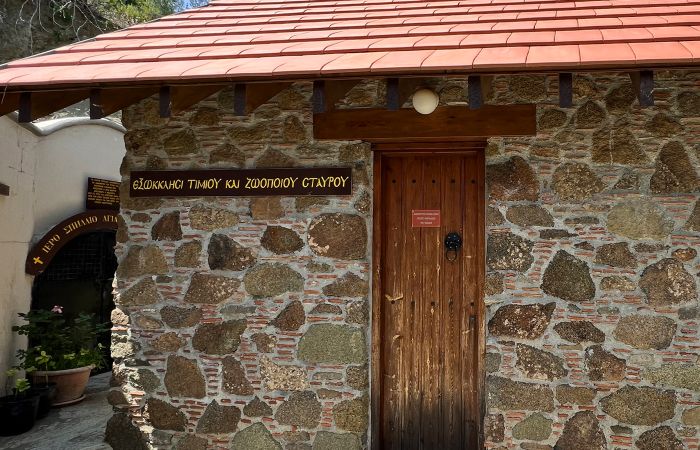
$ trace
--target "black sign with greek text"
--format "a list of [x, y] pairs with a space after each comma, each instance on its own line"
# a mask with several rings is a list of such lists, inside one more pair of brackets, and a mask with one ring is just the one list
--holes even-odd
[[104, 209], [119, 210], [119, 182], [95, 178], [88, 178], [88, 185], [86, 199], [86, 209], [90, 210], [95, 209]]
[[189, 197], [212, 196], [246, 197], [251, 196], [337, 196], [350, 195], [352, 191], [352, 168], [336, 168], [321, 167], [317, 168], [279, 168], [228, 170], [155, 171], [132, 171], [130, 179], [130, 197]]

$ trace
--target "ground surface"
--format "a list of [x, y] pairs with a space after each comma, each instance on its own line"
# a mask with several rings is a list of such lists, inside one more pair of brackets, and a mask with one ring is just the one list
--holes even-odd
[[31, 431], [18, 436], [6, 437], [0, 437], [0, 449], [7, 450], [61, 450], [65, 449], [76, 450], [106, 450], [111, 448], [103, 442], [105, 426], [112, 413], [112, 409], [106, 400], [110, 375], [110, 372], [91, 377], [86, 393], [86, 399], [79, 404], [62, 408], [52, 409], [47, 417], [39, 420]]

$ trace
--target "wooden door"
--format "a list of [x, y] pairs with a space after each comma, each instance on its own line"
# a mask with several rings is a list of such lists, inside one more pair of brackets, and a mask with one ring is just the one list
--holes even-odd
[[[483, 243], [483, 153], [474, 151], [458, 153], [384, 153], [378, 157], [381, 192], [377, 212], [380, 216], [378, 278], [374, 312], [375, 331], [379, 336], [374, 351], [379, 353], [375, 361], [379, 366], [375, 371], [379, 406], [374, 410], [379, 416], [375, 429], [379, 436], [379, 449], [477, 449], [480, 418], [480, 365], [482, 325]], [[457, 232], [463, 241], [461, 250], [447, 254], [444, 241], [449, 232]]]

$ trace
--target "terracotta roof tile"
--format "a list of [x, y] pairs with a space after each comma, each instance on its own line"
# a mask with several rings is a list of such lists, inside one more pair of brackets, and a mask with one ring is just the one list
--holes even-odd
[[576, 30], [568, 30], [556, 31], [555, 36], [555, 42], [560, 43], [578, 43], [596, 41], [602, 41], [603, 38], [601, 30], [593, 29], [582, 30], [578, 29]]
[[618, 44], [610, 43], [612, 44], [583, 44], [579, 45], [580, 58], [581, 64], [590, 67], [610, 67], [621, 66], [635, 59], [635, 55], [629, 44], [624, 43]]
[[421, 67], [426, 70], [434, 71], [438, 70], [447, 72], [461, 70], [470, 70], [474, 60], [482, 49], [471, 49], [439, 50], [434, 51], [431, 55], [424, 60]]
[[209, 7], [197, 8], [124, 30], [103, 34], [94, 39], [0, 66], [0, 86], [16, 90], [31, 86], [62, 84], [80, 86], [98, 83], [124, 83], [151, 80], [166, 82], [184, 78], [228, 81], [291, 77], [314, 77], [347, 73], [356, 76], [384, 73], [407, 74], [485, 71], [571, 70], [578, 67], [631, 69], [656, 65], [686, 65], [700, 63], [700, 0], [594, 0], [572, 1], [540, 0], [244, 0], [212, 0]]
[[627, 28], [613, 28], [600, 30], [605, 41], [628, 41], [628, 42], [647, 39], [648, 40], [653, 38], [653, 34], [646, 28], [629, 27]]
[[662, 63], [671, 60], [682, 62], [692, 62], [692, 55], [688, 49], [679, 42], [645, 42], [641, 43], [633, 43], [629, 44], [635, 55], [636, 61], [643, 64], [658, 63]]
[[531, 31], [527, 32], [516, 32], [512, 33], [507, 40], [507, 45], [519, 45], [551, 43], [554, 42], [555, 35], [555, 31]]
[[369, 73], [373, 63], [380, 59], [388, 54], [388, 52], [372, 52], [370, 53], [352, 53], [341, 55], [335, 55], [337, 58], [322, 68], [322, 74], [353, 73]]
[[696, 62], [700, 61], [700, 41], [682, 41], [681, 43], [691, 54], [694, 62]]
[[536, 46], [530, 47], [527, 57], [526, 65], [533, 68], [546, 67], [554, 63], [574, 68], [580, 64], [579, 45], [555, 45], [553, 46]]
[[398, 70], [418, 70], [421, 68], [422, 64], [433, 52], [433, 50], [416, 50], [412, 51], [392, 52], [387, 54], [372, 64], [371, 69], [372, 72], [389, 72], [394, 73]]
[[462, 42], [461, 45], [473, 47], [478, 46], [491, 47], [499, 45], [505, 46], [511, 33], [476, 33], [468, 35]]
[[497, 47], [483, 48], [473, 62], [473, 67], [479, 69], [510, 69], [516, 67], [524, 67], [527, 57], [530, 46], [524, 46], [522, 47]]

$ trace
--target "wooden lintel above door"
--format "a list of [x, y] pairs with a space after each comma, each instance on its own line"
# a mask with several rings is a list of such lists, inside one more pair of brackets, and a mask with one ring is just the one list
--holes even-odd
[[472, 111], [467, 106], [447, 106], [437, 108], [432, 114], [422, 115], [412, 109], [401, 109], [394, 111], [383, 109], [355, 109], [337, 110], [314, 114], [314, 138], [321, 140], [325, 139], [338, 140], [362, 140], [371, 142], [432, 140], [436, 139], [449, 140], [470, 140], [476, 137], [503, 136], [527, 136], [536, 134], [536, 104], [516, 104], [512, 105], [488, 105]]

